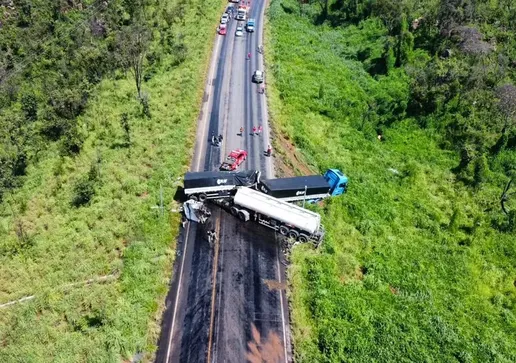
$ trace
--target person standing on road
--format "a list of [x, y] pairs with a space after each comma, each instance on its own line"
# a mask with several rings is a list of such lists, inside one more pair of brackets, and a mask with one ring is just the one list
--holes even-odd
[[257, 134], [257, 130], [256, 126], [253, 126], [252, 132], [253, 130], [253, 135], [256, 135]]
[[270, 144], [269, 143], [266, 153], [268, 154], [266, 155], [270, 157], [272, 152], [272, 148]]
[[263, 127], [260, 125], [258, 128], [258, 133], [261, 134], [263, 130]]
[[242, 126], [240, 129], [240, 136], [243, 136], [244, 129]]
[[207, 233], [208, 241], [211, 246], [216, 240], [216, 233], [214, 229], [207, 231]]
[[251, 58], [251, 52], [248, 52], [247, 57], [248, 60], [252, 59]]

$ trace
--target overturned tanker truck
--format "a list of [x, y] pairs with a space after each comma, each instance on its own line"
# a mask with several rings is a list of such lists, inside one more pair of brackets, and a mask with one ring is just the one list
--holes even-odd
[[218, 171], [196, 172], [186, 172], [184, 180], [184, 193], [188, 200], [185, 204], [190, 204], [195, 213], [190, 214], [196, 219], [186, 218], [203, 223], [208, 219], [202, 214], [207, 210], [201, 206], [204, 202], [209, 201], [220, 206], [244, 222], [251, 221], [256, 222], [274, 230], [284, 236], [302, 242], [313, 241], [317, 246], [323, 241], [324, 233], [320, 215], [293, 204], [291, 202], [308, 201], [316, 201], [327, 197], [340, 195], [347, 191], [348, 178], [337, 169], [330, 169], [323, 175], [302, 176], [298, 177], [260, 180], [261, 173], [257, 171], [223, 172]]
[[250, 188], [239, 188], [231, 199], [216, 199], [212, 201], [227, 210], [233, 215], [239, 218], [242, 222], [253, 221], [279, 232], [283, 236], [291, 238], [300, 242], [306, 242], [311, 241], [318, 246], [322, 242], [324, 235], [324, 230], [321, 224], [321, 218], [319, 214], [273, 197]]

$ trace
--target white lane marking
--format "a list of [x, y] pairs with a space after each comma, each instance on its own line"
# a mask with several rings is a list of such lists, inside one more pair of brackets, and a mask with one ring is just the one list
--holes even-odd
[[[200, 162], [201, 150], [203, 149], [206, 142], [206, 122], [208, 118], [208, 105], [213, 101], [210, 97], [209, 88], [213, 86], [213, 78], [219, 54], [220, 46], [220, 38], [218, 35], [212, 57], [207, 83], [205, 91], [209, 98], [209, 102], [204, 102], [202, 109], [205, 109], [203, 113], [203, 117], [201, 120], [201, 125], [199, 125], [202, 131], [202, 137], [197, 152], [195, 163], [194, 170], [198, 171]], [[185, 238], [185, 244], [183, 249], [181, 265], [179, 276], [178, 286], [171, 325], [169, 333], [169, 338], [166, 359], [166, 363], [169, 363], [171, 349], [174, 329], [178, 307], [178, 300], [181, 293], [181, 284], [183, 276], [185, 259], [185, 253], [187, 250], [190, 228], [190, 224], [188, 221], [187, 228], [187, 232]]]
[[190, 229], [190, 224], [188, 221], [187, 226], [187, 232], [185, 238], [185, 245], [183, 251], [181, 265], [179, 278], [178, 285], [178, 292], [176, 295], [174, 310], [173, 314], [172, 321], [169, 333], [169, 339], [166, 358], [166, 363], [169, 363], [170, 352], [172, 344], [173, 330], [175, 323], [175, 319], [177, 311], [178, 305], [178, 300], [180, 295], [181, 283], [183, 275], [185, 256], [184, 252], [185, 252], [188, 244], [188, 240]]

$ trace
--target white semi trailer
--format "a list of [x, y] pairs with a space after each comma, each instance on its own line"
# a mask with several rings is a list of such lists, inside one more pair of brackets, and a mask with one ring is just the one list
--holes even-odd
[[245, 222], [252, 220], [277, 231], [282, 235], [295, 239], [301, 242], [313, 241], [317, 244], [321, 243], [324, 236], [324, 230], [321, 224], [321, 218], [319, 214], [289, 203], [252, 189], [244, 187], [238, 189], [232, 200], [232, 205], [229, 204], [228, 200], [223, 200], [223, 206], [229, 207], [231, 214]]

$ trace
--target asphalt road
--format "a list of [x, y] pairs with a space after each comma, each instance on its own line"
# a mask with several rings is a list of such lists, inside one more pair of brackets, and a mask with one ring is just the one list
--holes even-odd
[[[213, 206], [210, 224], [204, 227], [190, 222], [178, 238], [178, 257], [174, 266], [173, 278], [167, 298], [156, 362], [244, 362], [253, 358], [272, 358], [274, 362], [291, 362], [288, 317], [288, 306], [284, 290], [285, 276], [282, 253], [274, 232], [255, 224], [243, 224], [230, 215]], [[263, 59], [256, 49], [262, 42], [264, 0], [253, 0], [250, 16], [256, 19], [256, 32], [235, 38], [236, 20], [230, 20], [227, 36], [217, 36], [203, 107], [200, 114], [196, 149], [191, 170], [216, 170], [227, 153], [234, 148], [242, 148], [248, 151], [248, 158], [240, 168], [261, 170], [265, 178], [273, 175], [272, 160], [264, 155], [269, 141], [269, 131], [265, 96], [258, 93], [258, 85], [251, 83], [252, 72], [257, 69], [263, 70]], [[218, 231], [218, 241], [211, 247], [207, 240], [206, 230], [213, 227]], [[212, 135], [224, 134], [224, 142], [220, 148], [212, 147], [208, 141]], [[263, 126], [262, 135], [251, 135], [252, 126]], [[243, 126], [245, 130], [244, 135], [238, 136], [239, 130]], [[251, 61], [245, 58], [248, 52], [252, 53]]]

